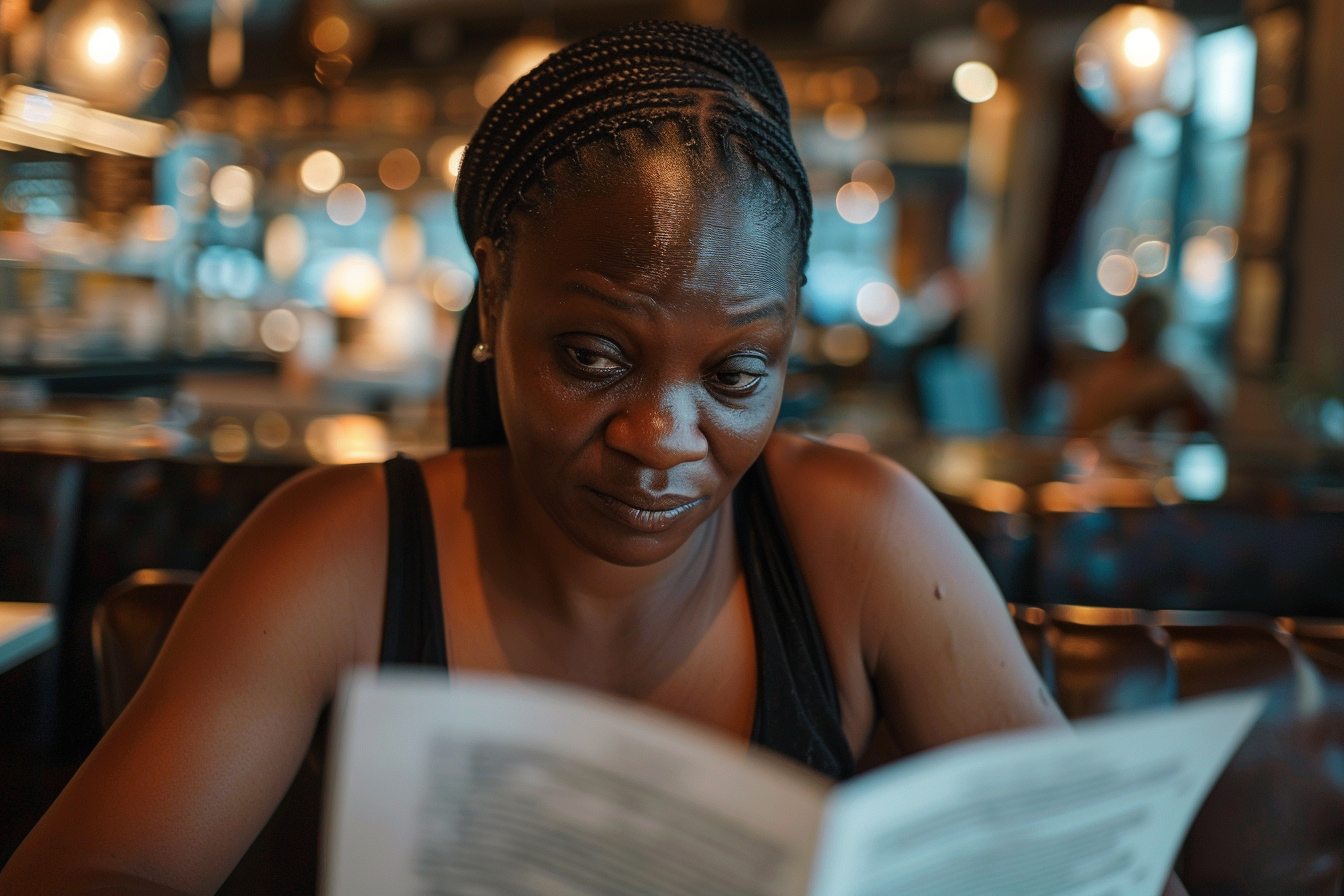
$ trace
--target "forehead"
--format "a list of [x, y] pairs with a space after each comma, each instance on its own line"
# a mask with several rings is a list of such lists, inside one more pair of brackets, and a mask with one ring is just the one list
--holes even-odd
[[671, 149], [658, 148], [598, 165], [586, 162], [559, 175], [560, 187], [532, 214], [519, 220], [514, 245], [515, 260], [558, 277], [577, 271], [595, 272], [626, 288], [661, 298], [713, 296], [726, 301], [735, 296], [756, 299], [772, 294], [788, 300], [795, 290], [793, 224], [780, 207], [781, 198], [760, 181], [763, 176], [744, 166], [707, 162]]

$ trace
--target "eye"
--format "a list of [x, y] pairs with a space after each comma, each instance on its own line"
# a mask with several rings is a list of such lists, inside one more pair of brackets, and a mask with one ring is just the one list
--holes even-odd
[[582, 370], [588, 372], [605, 374], [623, 369], [623, 365], [606, 355], [593, 350], [575, 346], [566, 346], [565, 351], [574, 364]]
[[766, 371], [748, 362], [743, 366], [730, 367], [715, 372], [708, 377], [710, 384], [719, 391], [735, 396], [744, 396], [754, 391], [766, 375]]

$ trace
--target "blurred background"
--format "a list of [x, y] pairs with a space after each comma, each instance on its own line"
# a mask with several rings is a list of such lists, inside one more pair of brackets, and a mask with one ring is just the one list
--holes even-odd
[[1344, 18], [1331, 0], [1188, 0], [1170, 8], [1078, 0], [39, 0], [0, 0], [0, 338], [0, 601], [49, 604], [55, 646], [0, 676], [0, 731], [18, 732], [6, 786], [19, 809], [0, 818], [2, 861], [100, 733], [89, 620], [106, 589], [140, 568], [202, 569], [245, 515], [277, 484], [310, 464], [365, 462], [445, 450], [443, 386], [454, 337], [476, 275], [452, 208], [455, 174], [475, 123], [509, 83], [562, 43], [635, 18], [666, 17], [733, 27], [767, 48], [782, 73], [817, 206], [810, 261], [780, 426], [903, 461], [932, 487], [964, 528], [1011, 602], [1166, 610], [1252, 611], [1273, 616], [1344, 616], [1344, 177]]

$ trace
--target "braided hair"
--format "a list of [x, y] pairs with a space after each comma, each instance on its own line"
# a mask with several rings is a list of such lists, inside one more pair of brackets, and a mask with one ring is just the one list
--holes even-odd
[[[511, 216], [534, 211], [547, 194], [547, 175], [559, 161], [578, 163], [582, 150], [605, 143], [618, 151], [617, 135], [633, 127], [659, 140], [659, 125], [670, 124], [680, 132], [688, 152], [716, 152], [721, 163], [735, 156], [748, 162], [778, 193], [797, 234], [793, 254], [800, 281], [811, 224], [812, 202], [806, 174], [790, 133], [788, 101], [776, 70], [762, 50], [730, 31], [670, 21], [646, 21], [627, 25], [564, 47], [513, 84], [489, 110], [467, 146], [458, 179], [456, 202], [461, 230], [470, 248], [483, 236], [506, 245]], [[449, 440], [453, 448], [502, 444], [506, 440], [499, 410], [493, 361], [475, 362], [470, 351], [481, 339], [478, 292], [463, 313], [448, 383]]]

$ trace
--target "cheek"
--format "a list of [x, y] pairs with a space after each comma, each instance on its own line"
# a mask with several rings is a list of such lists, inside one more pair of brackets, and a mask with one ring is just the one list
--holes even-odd
[[533, 462], [543, 462], [543, 456], [549, 459], [544, 466], [553, 467], [592, 440], [600, 428], [602, 419], [590, 396], [566, 381], [548, 353], [516, 340], [506, 343], [495, 364], [501, 413], [512, 450], [529, 454]]

